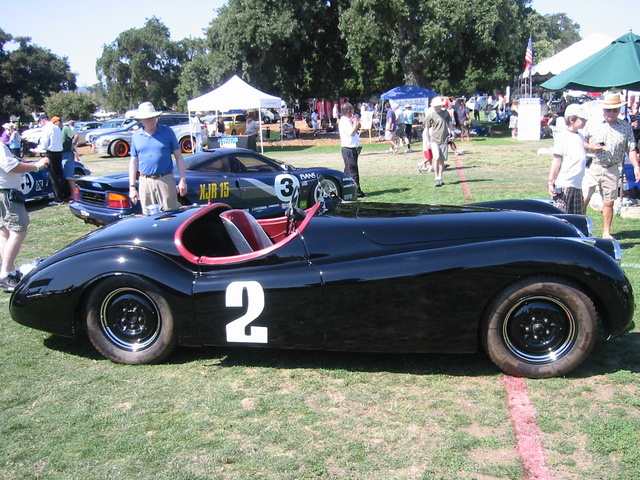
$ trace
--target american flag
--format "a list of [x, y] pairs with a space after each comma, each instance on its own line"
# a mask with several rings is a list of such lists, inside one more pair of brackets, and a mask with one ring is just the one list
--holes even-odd
[[530, 35], [529, 39], [526, 52], [525, 55], [525, 66], [523, 76], [525, 78], [527, 78], [530, 74], [533, 58], [533, 53], [532, 38]]

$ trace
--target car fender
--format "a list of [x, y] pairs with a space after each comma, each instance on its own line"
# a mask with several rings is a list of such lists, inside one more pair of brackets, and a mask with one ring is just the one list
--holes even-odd
[[615, 336], [625, 331], [630, 325], [634, 309], [632, 287], [625, 273], [615, 259], [596, 246], [598, 242], [603, 243], [601, 239], [536, 237], [530, 238], [495, 242], [494, 247], [499, 254], [493, 256], [500, 259], [495, 266], [508, 271], [514, 268], [518, 273], [518, 277], [541, 274], [553, 274], [574, 280], [583, 287], [586, 294], [593, 300], [600, 315], [605, 333], [609, 336]]
[[[165, 256], [149, 250], [116, 247], [87, 251], [71, 256], [63, 257], [65, 261], [49, 264], [45, 261], [31, 272], [15, 289], [11, 303], [11, 315], [17, 322], [30, 327], [65, 336], [78, 337], [84, 330], [84, 303], [90, 290], [103, 278], [116, 275], [128, 275], [143, 279], [157, 286], [161, 291], [172, 307], [180, 332], [189, 332], [196, 340], [185, 336], [183, 344], [198, 344], [196, 326], [194, 321], [192, 295], [193, 272], [176, 262]], [[55, 311], [40, 311], [30, 308], [30, 316], [22, 315], [28, 305], [44, 297], [57, 297]]]

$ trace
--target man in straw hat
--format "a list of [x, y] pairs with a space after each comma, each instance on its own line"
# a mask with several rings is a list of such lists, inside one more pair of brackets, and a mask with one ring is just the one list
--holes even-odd
[[[170, 127], [158, 124], [158, 117], [161, 113], [149, 102], [143, 102], [139, 106], [134, 118], [140, 120], [142, 128], [134, 131], [131, 142], [131, 156], [129, 170], [130, 189], [129, 194], [132, 202], [136, 203], [140, 201], [144, 213], [149, 214], [147, 206], [157, 204], [161, 205], [163, 211], [177, 210], [179, 206], [173, 172], [172, 153], [175, 158], [180, 178], [177, 188], [179, 196], [184, 196], [187, 192], [187, 185], [185, 177], [185, 163], [175, 134]], [[136, 179], [139, 175], [139, 187], [136, 187]]]
[[611, 230], [613, 215], [613, 205], [618, 196], [619, 168], [625, 160], [625, 154], [628, 153], [630, 162], [633, 166], [636, 182], [640, 181], [640, 167], [632, 128], [628, 122], [618, 118], [622, 106], [627, 104], [621, 100], [619, 93], [607, 93], [602, 103], [603, 117], [591, 118], [587, 123], [584, 130], [585, 144], [585, 149], [594, 153], [594, 159], [586, 172], [582, 187], [583, 191], [585, 210], [597, 187], [603, 196], [603, 238], [612, 239]]

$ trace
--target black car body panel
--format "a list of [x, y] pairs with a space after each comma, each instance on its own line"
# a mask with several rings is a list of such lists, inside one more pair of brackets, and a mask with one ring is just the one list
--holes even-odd
[[[251, 150], [241, 149], [219, 149], [191, 155], [185, 159], [188, 193], [179, 199], [182, 205], [204, 204], [220, 201], [249, 211], [257, 217], [271, 216], [281, 214], [287, 208], [294, 190], [298, 188], [300, 205], [304, 208], [315, 203], [319, 183], [330, 181], [337, 188], [336, 195], [345, 200], [356, 200], [356, 185], [352, 178], [339, 171], [325, 168], [314, 168], [298, 169], [271, 159]], [[128, 198], [129, 186], [128, 173], [76, 179], [75, 201], [69, 206], [73, 214], [89, 223], [105, 225], [120, 219], [142, 213], [139, 204], [132, 205]], [[177, 168], [173, 168], [177, 183], [179, 179]]]
[[543, 276], [565, 280], [578, 287], [593, 301], [608, 337], [619, 335], [629, 328], [634, 307], [631, 285], [613, 255], [613, 241], [585, 238], [574, 225], [549, 215], [488, 208], [348, 202], [314, 206], [292, 234], [281, 233], [284, 218], [263, 219], [259, 222], [274, 242], [271, 247], [239, 255], [222, 226], [220, 214], [230, 208], [224, 204], [215, 204], [152, 216], [126, 219], [91, 233], [41, 262], [17, 287], [11, 299], [11, 315], [18, 323], [64, 336], [80, 336], [84, 330], [87, 297], [94, 287], [108, 277], [137, 278], [153, 284], [168, 302], [179, 332], [179, 345], [241, 345], [288, 348], [391, 352], [474, 352], [478, 349], [481, 324], [493, 299], [507, 286], [523, 279]]

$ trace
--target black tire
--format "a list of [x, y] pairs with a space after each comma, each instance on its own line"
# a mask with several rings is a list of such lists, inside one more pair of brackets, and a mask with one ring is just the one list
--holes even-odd
[[124, 140], [117, 140], [110, 146], [112, 156], [120, 158], [126, 157], [130, 151], [130, 147], [128, 143]]
[[580, 365], [595, 345], [598, 327], [597, 312], [591, 299], [572, 282], [553, 277], [539, 276], [520, 280], [504, 289], [491, 303], [485, 317], [481, 334], [483, 346], [493, 362], [506, 373], [513, 376], [533, 378], [543, 378], [565, 375]]
[[181, 152], [184, 153], [192, 153], [193, 146], [192, 142], [191, 137], [185, 137], [181, 139], [179, 143], [180, 143]]
[[178, 335], [169, 305], [155, 286], [143, 280], [128, 276], [114, 276], [101, 281], [91, 292], [86, 303], [86, 318], [88, 335], [92, 343], [101, 354], [113, 362], [128, 364], [141, 364], [158, 363], [170, 355], [177, 345]]
[[341, 197], [341, 193], [339, 183], [338, 181], [332, 178], [326, 177], [316, 184], [316, 186], [312, 192], [309, 201], [312, 205], [318, 202], [328, 193], [330, 197]]

